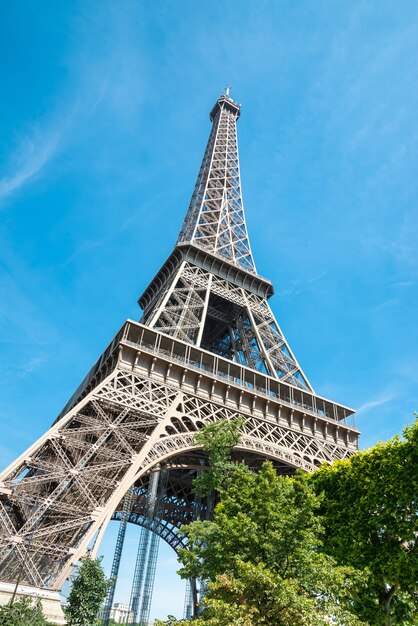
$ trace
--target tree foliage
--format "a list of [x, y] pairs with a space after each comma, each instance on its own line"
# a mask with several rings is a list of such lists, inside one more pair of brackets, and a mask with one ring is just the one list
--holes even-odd
[[198, 434], [198, 441], [209, 455], [211, 469], [207, 478], [198, 482], [198, 489], [217, 489], [219, 498], [212, 521], [197, 521], [182, 529], [188, 539], [188, 548], [181, 551], [182, 577], [203, 579], [208, 585], [202, 613], [192, 621], [168, 621], [167, 625], [192, 626], [317, 626], [331, 623], [346, 626], [365, 624], [372, 626], [416, 626], [418, 622], [418, 422], [405, 430], [403, 439], [398, 437], [328, 466], [324, 465], [311, 475], [297, 473], [293, 478], [277, 476], [271, 464], [266, 462], [257, 474], [245, 467], [231, 462], [230, 451], [239, 434], [241, 423], [214, 424]]
[[232, 420], [223, 420], [209, 425], [205, 427], [195, 435], [195, 441], [209, 457], [210, 471], [202, 473], [194, 482], [194, 490], [197, 495], [206, 495], [214, 491], [219, 492], [223, 487], [228, 476], [235, 471], [236, 465], [231, 459], [231, 451], [238, 444], [240, 437], [240, 433], [244, 423], [244, 418], [239, 416]]
[[179, 552], [183, 565], [180, 576], [210, 581], [204, 603], [203, 621], [211, 625], [238, 624], [245, 626], [275, 625], [280, 626], [317, 626], [326, 624], [327, 616], [333, 615], [334, 623], [346, 626], [362, 623], [349, 611], [354, 579], [358, 587], [362, 578], [351, 569], [336, 567], [332, 558], [321, 552], [321, 524], [317, 512], [319, 500], [303, 474], [292, 478], [277, 475], [271, 463], [265, 462], [258, 474], [239, 464], [226, 481], [220, 492], [220, 501], [215, 510], [213, 522], [196, 521], [183, 529], [188, 539], [188, 548]]
[[0, 626], [48, 626], [49, 623], [44, 616], [41, 603], [39, 599], [33, 600], [32, 598], [24, 597], [20, 597], [12, 603], [10, 601], [7, 605], [0, 607]]
[[188, 539], [188, 547], [179, 553], [183, 566], [179, 574], [185, 578], [208, 581], [202, 613], [191, 622], [181, 621], [184, 625], [235, 626], [323, 626], [331, 614], [336, 625], [352, 626], [362, 624], [350, 611], [353, 587], [361, 585], [361, 576], [350, 568], [337, 567], [332, 558], [321, 552], [321, 523], [317, 513], [320, 501], [306, 477], [300, 473], [294, 479], [277, 475], [271, 463], [266, 462], [257, 474], [242, 464], [233, 463], [230, 458], [231, 448], [238, 443], [242, 418], [228, 422], [220, 422], [205, 428], [195, 438], [209, 455], [210, 471], [196, 483], [201, 492], [217, 489], [219, 499], [212, 521], [196, 521], [181, 529]]
[[101, 623], [97, 616], [101, 606], [107, 594], [110, 585], [110, 581], [106, 580], [103, 570], [100, 564], [100, 559], [92, 559], [88, 557], [83, 559], [76, 575], [73, 579], [71, 591], [68, 598], [68, 606], [64, 608], [68, 626], [97, 626]]
[[321, 508], [326, 530], [325, 549], [340, 562], [369, 572], [367, 591], [363, 594], [358, 613], [372, 625], [391, 624], [412, 625], [418, 622], [418, 421], [413, 426], [405, 428], [403, 440], [397, 436], [386, 443], [381, 443], [344, 461], [335, 462], [330, 466], [324, 465], [311, 476], [317, 493], [323, 493]]

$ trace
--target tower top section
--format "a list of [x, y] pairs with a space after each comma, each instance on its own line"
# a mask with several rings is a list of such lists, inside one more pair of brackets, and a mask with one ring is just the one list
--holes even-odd
[[232, 113], [236, 115], [236, 119], [238, 119], [240, 115], [240, 104], [236, 103], [229, 95], [230, 89], [228, 85], [225, 90], [225, 94], [221, 95], [212, 109], [210, 113], [210, 120], [213, 122], [215, 118], [218, 111], [224, 107], [229, 109]]
[[177, 244], [191, 243], [209, 253], [221, 258], [236, 267], [256, 275], [256, 270], [250, 246], [244, 212], [240, 178], [240, 174], [236, 122], [240, 115], [240, 105], [230, 98], [228, 86], [223, 94], [219, 97], [210, 113], [212, 127], [190, 204], [184, 220]]

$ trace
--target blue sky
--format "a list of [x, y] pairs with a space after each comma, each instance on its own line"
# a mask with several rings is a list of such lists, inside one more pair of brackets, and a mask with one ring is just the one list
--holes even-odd
[[[258, 271], [273, 281], [276, 291], [271, 304], [297, 358], [318, 393], [357, 408], [362, 448], [393, 435], [412, 419], [417, 403], [418, 364], [417, 285], [418, 2], [410, 1], [238, 1], [200, 3], [186, 0], [149, 2], [23, 1], [0, 5], [1, 102], [0, 129], [0, 465], [4, 467], [48, 427], [96, 358], [126, 318], [140, 318], [135, 301], [172, 249], [191, 194], [210, 127], [208, 112], [226, 84], [231, 84], [231, 96], [242, 103], [239, 136], [243, 192], [251, 243]], [[183, 613], [182, 584], [175, 579], [175, 555], [162, 546], [152, 616]], [[137, 529], [130, 529], [123, 577], [115, 599], [127, 600]], [[109, 568], [114, 528], [104, 540], [105, 564]]]

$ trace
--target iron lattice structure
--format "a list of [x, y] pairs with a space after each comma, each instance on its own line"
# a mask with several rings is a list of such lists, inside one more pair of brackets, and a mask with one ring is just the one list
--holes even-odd
[[[153, 531], [176, 549], [183, 544], [182, 536], [174, 531], [183, 523], [207, 515], [207, 503], [196, 501], [190, 488], [194, 476], [204, 468], [205, 460], [194, 441], [194, 433], [207, 423], [243, 415], [246, 423], [236, 454], [255, 467], [264, 459], [272, 459], [278, 471], [290, 472], [299, 467], [311, 471], [321, 463], [344, 458], [357, 451], [358, 431], [347, 423], [354, 410], [316, 395], [296, 360], [267, 302], [273, 291], [271, 283], [257, 274], [250, 247], [242, 202], [236, 128], [241, 107], [226, 94], [219, 98], [211, 112], [212, 129], [188, 212], [174, 250], [138, 301], [144, 312], [140, 322], [126, 321], [50, 429], [0, 475], [0, 581], [11, 582], [18, 580], [36, 588], [60, 589], [95, 536], [97, 546], [110, 518], [139, 524]], [[164, 470], [167, 484], [156, 514], [149, 516], [147, 498], [151, 473]]]

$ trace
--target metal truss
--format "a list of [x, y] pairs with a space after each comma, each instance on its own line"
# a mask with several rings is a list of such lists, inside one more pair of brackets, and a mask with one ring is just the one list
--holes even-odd
[[[146, 311], [142, 321], [151, 327], [160, 329], [166, 333], [264, 372], [302, 388], [312, 388], [285, 339], [266, 300], [216, 275], [212, 270], [204, 269], [193, 263], [183, 261], [170, 278], [161, 288], [153, 303], [152, 311]], [[211, 114], [213, 125], [190, 205], [177, 244], [193, 244], [224, 259], [243, 270], [256, 274], [247, 232], [241, 193], [236, 126], [241, 108], [225, 94], [218, 101]]]
[[160, 538], [156, 533], [149, 531], [145, 531], [150, 535], [149, 550], [147, 556], [144, 584], [142, 592], [142, 599], [141, 608], [139, 616], [139, 622], [140, 626], [148, 626], [149, 615], [151, 606], [157, 560], [158, 556]]
[[236, 123], [241, 107], [225, 94], [220, 97], [211, 113], [213, 125], [191, 201], [177, 242], [192, 242], [204, 249], [223, 257], [232, 263], [250, 272], [256, 272], [248, 237], [241, 191]]
[[[292, 352], [267, 302], [273, 291], [271, 283], [257, 274], [249, 245], [241, 194], [236, 128], [240, 107], [226, 94], [220, 97], [211, 112], [212, 130], [187, 215], [174, 250], [139, 300], [144, 313], [141, 323], [126, 321], [64, 408], [52, 427], [0, 475], [0, 580], [8, 583], [18, 580], [32, 587], [59, 590], [95, 536], [94, 554], [111, 517], [122, 521], [114, 566], [118, 568], [126, 523], [143, 525], [148, 574], [143, 585], [143, 618], [149, 608], [159, 537], [176, 549], [185, 544], [178, 527], [197, 518], [210, 517], [214, 501], [202, 502], [194, 496], [191, 486], [194, 474], [204, 468], [205, 460], [195, 443], [194, 434], [206, 424], [242, 415], [246, 421], [235, 453], [256, 469], [263, 459], [271, 459], [279, 472], [291, 473], [298, 467], [310, 472], [322, 463], [345, 458], [357, 451], [358, 431], [349, 421], [354, 410], [316, 395]], [[150, 475], [167, 471], [167, 483], [151, 515], [149, 505]]]
[[[131, 523], [139, 525], [146, 529], [151, 530], [164, 540], [176, 551], [181, 547], [185, 547], [184, 538], [178, 531], [182, 525], [185, 525], [194, 520], [205, 516], [206, 505], [195, 498], [192, 487], [193, 480], [196, 476], [196, 467], [201, 467], [202, 458], [189, 455], [176, 456], [173, 462], [165, 465], [167, 483], [163, 492], [159, 498], [158, 509], [151, 520], [148, 514], [147, 494], [149, 489], [147, 486], [148, 476], [142, 476], [132, 489], [134, 494], [131, 505], [131, 509], [128, 520]], [[120, 520], [123, 514], [123, 500], [117, 507], [111, 519]]]
[[127, 491], [127, 492], [123, 500], [122, 507], [122, 511], [113, 561], [110, 576], [112, 583], [105, 601], [103, 611], [103, 622], [104, 626], [108, 626], [115, 593], [117, 579], [119, 571], [123, 548], [126, 534], [126, 530], [130, 511], [131, 510], [132, 492], [132, 488]]
[[130, 608], [133, 622], [146, 626], [148, 622], [155, 576], [159, 545], [159, 523], [164, 505], [163, 501], [165, 497], [167, 486], [168, 474], [166, 470], [161, 471], [157, 470], [151, 474], [143, 508], [144, 520], [148, 520], [148, 524], [142, 523], [130, 599]]
[[192, 586], [191, 581], [187, 579], [186, 584], [185, 596], [184, 607], [183, 617], [186, 621], [193, 617], [193, 605]]
[[144, 323], [167, 334], [196, 345], [252, 368], [304, 389], [313, 389], [293, 354], [276, 320], [266, 299], [234, 285], [229, 281], [218, 277], [199, 267], [184, 261], [173, 277], [169, 288], [165, 287], [165, 296], [160, 298], [152, 317], [145, 317]]
[[0, 503], [0, 579], [14, 581], [23, 564], [24, 573], [22, 579], [28, 584], [59, 589], [103, 522], [117, 507], [127, 490], [154, 467], [195, 449], [194, 433], [205, 424], [221, 419], [232, 419], [239, 411], [247, 420], [238, 449], [281, 461], [291, 467], [301, 467], [309, 471], [321, 462], [347, 457], [355, 450], [357, 431], [304, 411], [302, 422], [297, 407], [287, 410], [276, 401], [268, 401], [269, 411], [276, 403], [275, 416], [280, 409], [282, 418], [271, 420], [253, 403], [252, 411], [245, 408], [245, 393], [242, 389], [234, 404], [233, 385], [220, 383], [210, 399], [202, 384], [202, 375], [191, 369], [197, 381], [191, 386], [186, 381], [184, 367], [180, 379], [175, 365], [162, 380], [157, 359], [143, 351], [133, 368], [124, 364], [132, 358], [130, 347], [125, 354], [121, 352], [118, 366], [113, 373], [84, 398], [22, 457], [0, 476], [2, 496]]
[[[206, 459], [202, 452], [196, 452], [175, 457], [164, 466], [167, 473], [167, 485], [161, 501], [161, 506], [159, 514], [153, 518], [152, 523], [147, 514], [147, 475], [142, 476], [132, 489], [131, 511], [128, 518], [128, 522], [150, 529], [170, 545], [176, 552], [187, 545], [179, 528], [197, 519], [209, 519], [213, 508], [212, 498], [204, 501], [193, 493], [193, 481], [200, 473], [208, 468]], [[234, 460], [244, 463], [254, 471], [258, 471], [265, 457], [261, 454], [241, 450], [232, 452]], [[277, 474], [293, 474], [295, 469], [283, 462], [271, 458]], [[114, 520], [122, 520], [124, 498], [118, 505], [112, 516]]]
[[[120, 536], [123, 521], [139, 524], [141, 528], [130, 599], [130, 613], [132, 622], [144, 626], [148, 624], [153, 590], [160, 538], [164, 538], [174, 550], [187, 545], [184, 537], [180, 531], [181, 526], [195, 519], [206, 517], [207, 509], [200, 503], [196, 507], [196, 499], [193, 490], [193, 481], [207, 466], [207, 460], [202, 453], [194, 453], [177, 457], [170, 463], [166, 463], [163, 468], [143, 477], [128, 491], [131, 515], [127, 514], [127, 497], [122, 500], [112, 518], [121, 520], [119, 534]], [[187, 581], [185, 604], [185, 610], [191, 617], [193, 610], [193, 599], [191, 582]], [[115, 579], [114, 590], [120, 562], [121, 549], [123, 545], [118, 536], [115, 549], [114, 563], [118, 563], [118, 567], [112, 567], [112, 574]], [[112, 606], [113, 593], [106, 600], [103, 615], [106, 622], [107, 606]]]

